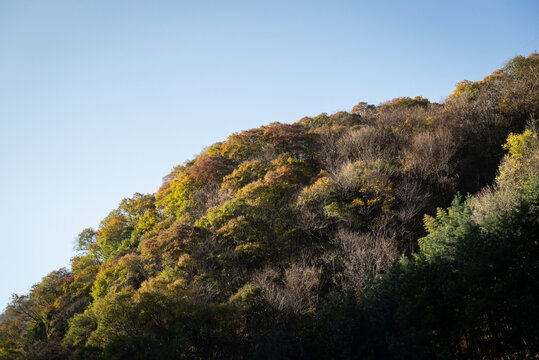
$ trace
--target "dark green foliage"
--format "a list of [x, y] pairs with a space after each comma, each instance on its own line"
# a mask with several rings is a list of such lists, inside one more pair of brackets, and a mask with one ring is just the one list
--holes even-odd
[[45, 325], [40, 321], [37, 322], [36, 321], [27, 333], [26, 333], [23, 344], [23, 348], [25, 351], [29, 351], [34, 343], [41, 341], [46, 341], [47, 337]]
[[337, 360], [375, 358], [385, 358], [387, 354], [384, 347], [385, 343], [365, 313], [352, 294], [343, 294], [333, 293], [322, 306], [316, 316], [315, 329], [316, 336], [306, 346], [309, 352], [309, 358], [316, 359], [333, 359]]
[[473, 225], [467, 204], [456, 201], [448, 210], [449, 216], [444, 212], [437, 217], [438, 227], [422, 240], [423, 250], [414, 261], [403, 261], [392, 269], [381, 285], [367, 295], [366, 311], [380, 327], [384, 329], [388, 348], [395, 358], [474, 358], [478, 357], [495, 358], [522, 358], [529, 354], [537, 354], [539, 350], [539, 333], [536, 326], [538, 315], [536, 304], [539, 293], [539, 248], [537, 235], [539, 231], [539, 183], [536, 177], [527, 189], [519, 205], [510, 214], [495, 214], [483, 224]]

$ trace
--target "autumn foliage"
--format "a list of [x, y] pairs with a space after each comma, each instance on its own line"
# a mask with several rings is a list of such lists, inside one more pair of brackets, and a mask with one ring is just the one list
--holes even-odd
[[79, 234], [70, 269], [61, 269], [45, 276], [27, 295], [14, 295], [0, 322], [0, 359], [324, 359], [536, 358], [539, 353], [539, 335], [537, 328], [539, 294], [537, 234], [539, 152], [536, 125], [539, 108], [539, 56], [535, 53], [527, 57], [517, 57], [480, 82], [462, 81], [441, 105], [420, 97], [394, 99], [377, 106], [360, 101], [351, 111], [304, 118], [293, 124], [274, 123], [231, 135], [227, 140], [210, 146], [199, 155], [172, 170], [155, 194], [138, 194], [123, 200], [95, 229], [87, 228]]

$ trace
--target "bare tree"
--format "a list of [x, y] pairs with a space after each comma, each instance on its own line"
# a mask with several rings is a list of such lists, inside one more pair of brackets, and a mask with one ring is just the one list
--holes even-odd
[[388, 129], [375, 126], [364, 126], [358, 129], [349, 131], [339, 138], [337, 145], [338, 150], [341, 161], [349, 161], [354, 162], [359, 160], [368, 162], [377, 160], [377, 159], [390, 157], [397, 149], [394, 149], [395, 139], [393, 132]]
[[387, 271], [399, 254], [393, 236], [383, 230], [362, 234], [342, 229], [340, 229], [333, 240], [337, 248], [335, 255], [332, 259], [339, 262], [342, 270], [341, 285], [344, 290], [353, 291], [358, 297], [362, 295], [370, 283]]
[[400, 224], [398, 231], [400, 239], [402, 240], [401, 246], [404, 246], [409, 253], [413, 252], [416, 242], [416, 234], [413, 230], [421, 228], [423, 223], [422, 216], [428, 203], [428, 192], [422, 189], [420, 183], [411, 179], [405, 179], [396, 186], [396, 194], [399, 200], [400, 205], [396, 210], [394, 215]]
[[421, 178], [435, 177], [442, 178], [449, 176], [453, 170], [450, 161], [457, 150], [456, 142], [449, 128], [439, 127], [433, 131], [421, 132], [414, 136], [410, 145], [404, 152], [404, 156], [405, 168]]
[[208, 209], [213, 207], [217, 207], [229, 199], [230, 195], [230, 191], [220, 191], [220, 183], [216, 182], [213, 182], [206, 185], [200, 189], [193, 193], [191, 198], [196, 202], [197, 206], [192, 212], [192, 214], [195, 220], [205, 216]]
[[308, 264], [304, 261], [295, 264], [283, 271], [268, 267], [254, 276], [254, 284], [261, 290], [261, 296], [273, 307], [279, 311], [292, 314], [298, 314], [316, 306], [318, 298], [321, 270], [317, 267]]

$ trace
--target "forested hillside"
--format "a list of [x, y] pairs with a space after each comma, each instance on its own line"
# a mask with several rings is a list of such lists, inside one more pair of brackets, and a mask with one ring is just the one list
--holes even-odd
[[539, 357], [539, 142], [536, 127], [539, 114], [539, 54], [517, 57], [479, 82], [462, 81], [441, 105], [420, 97], [394, 99], [376, 106], [361, 102], [350, 111], [306, 117], [292, 124], [275, 123], [231, 135], [226, 141], [213, 144], [195, 158], [171, 170], [155, 194], [137, 194], [123, 201], [94, 229], [84, 229], [79, 236], [71, 266], [46, 275], [27, 295], [15, 295], [2, 317], [0, 332], [0, 359], [449, 359], [453, 358], [516, 359]]

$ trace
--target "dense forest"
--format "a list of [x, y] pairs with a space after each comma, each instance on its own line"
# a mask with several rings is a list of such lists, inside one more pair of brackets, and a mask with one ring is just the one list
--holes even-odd
[[360, 102], [350, 111], [306, 117], [292, 124], [275, 123], [231, 135], [226, 141], [213, 144], [196, 157], [173, 169], [155, 194], [137, 194], [124, 200], [94, 228], [85, 229], [79, 234], [70, 267], [51, 272], [26, 295], [15, 295], [0, 318], [0, 359], [533, 359], [539, 357], [539, 141], [536, 128], [539, 114], [539, 55], [535, 52], [527, 57], [518, 56], [479, 82], [461, 81], [441, 105], [421, 97], [396, 99], [377, 105]]

